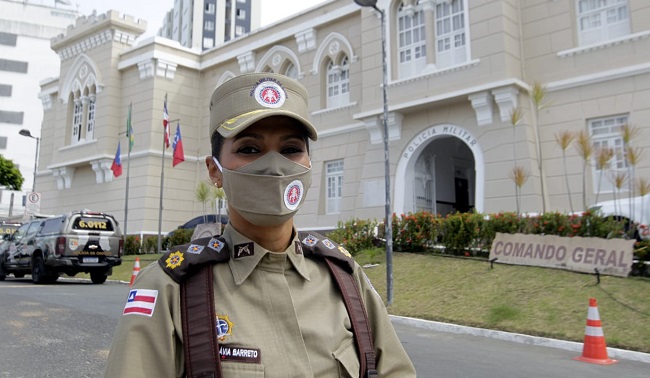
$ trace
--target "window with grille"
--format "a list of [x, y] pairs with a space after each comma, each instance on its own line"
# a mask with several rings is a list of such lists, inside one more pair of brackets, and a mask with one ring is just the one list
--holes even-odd
[[624, 36], [630, 33], [630, 25], [627, 0], [577, 0], [576, 4], [577, 10], [577, 21], [580, 45], [588, 45], [603, 42], [612, 39]]
[[[598, 150], [607, 149], [611, 149], [613, 153], [613, 157], [605, 167], [601, 170], [595, 162], [592, 165], [594, 185], [594, 192], [598, 191], [598, 187], [601, 191], [610, 191], [614, 190], [613, 177], [617, 174], [627, 172], [628, 165], [626, 159], [625, 145], [622, 137], [623, 128], [628, 122], [628, 115], [618, 115], [609, 117], [597, 118], [588, 120], [588, 126], [594, 150], [594, 160], [596, 157]], [[623, 187], [627, 191], [627, 184]]]
[[74, 100], [73, 110], [72, 141], [71, 139], [72, 144], [79, 143], [81, 139], [82, 123], [82, 117], [83, 105], [80, 99], [78, 98]]
[[86, 140], [93, 140], [94, 138], [95, 115], [96, 103], [96, 96], [90, 96], [88, 107], [88, 117], [87, 121]]
[[341, 58], [340, 64], [336, 65], [333, 61], [330, 60], [327, 66], [327, 108], [334, 108], [349, 104], [349, 94], [350, 88], [349, 77], [350, 79], [349, 70], [349, 61], [347, 55]]
[[341, 212], [342, 189], [344, 163], [342, 159], [331, 161], [326, 163], [326, 214], [337, 214]]
[[405, 6], [403, 2], [399, 7], [397, 15], [398, 49], [398, 62], [399, 78], [405, 78], [413, 76], [420, 72], [426, 66], [426, 33], [424, 12], [420, 5], [414, 6]]
[[465, 62], [467, 60], [465, 7], [464, 0], [455, 0], [450, 3], [440, 3], [436, 5], [436, 64], [438, 68], [443, 68]]

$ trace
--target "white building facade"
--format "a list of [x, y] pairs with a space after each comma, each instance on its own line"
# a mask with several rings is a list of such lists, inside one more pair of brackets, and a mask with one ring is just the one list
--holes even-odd
[[[573, 143], [564, 153], [555, 140], [561, 131], [587, 132], [595, 145], [613, 147], [617, 154], [607, 172], [626, 170], [619, 131], [624, 123], [636, 126], [640, 132], [632, 144], [640, 150], [648, 149], [650, 109], [650, 3], [640, 0], [597, 1], [585, 0], [497, 0], [478, 3], [466, 0], [378, 1], [387, 16], [388, 86], [388, 120], [392, 210], [398, 214], [423, 210], [443, 214], [459, 211], [499, 212], [516, 210], [516, 187], [510, 175], [517, 165], [530, 176], [521, 187], [520, 212], [583, 210], [583, 193], [588, 203], [613, 198], [613, 185], [598, 185], [600, 175], [591, 158], [585, 168], [586, 186], [583, 191], [583, 161]], [[162, 150], [162, 105], [167, 93], [170, 119], [180, 119], [186, 161], [171, 169], [171, 150], [165, 151], [162, 229], [166, 232], [202, 213], [202, 205], [193, 198], [196, 183], [207, 178], [203, 159], [209, 154], [208, 101], [215, 87], [238, 74], [249, 72], [279, 72], [299, 79], [309, 90], [311, 118], [319, 131], [319, 140], [312, 145], [313, 184], [296, 219], [299, 228], [326, 229], [351, 218], [380, 219], [384, 217], [384, 172], [381, 28], [377, 12], [360, 8], [352, 1], [332, 0], [284, 21], [256, 31], [201, 53], [158, 38], [136, 47], [131, 42], [144, 31], [142, 24], [114, 12], [94, 18], [80, 18], [75, 27], [51, 43], [62, 60], [60, 77], [41, 86], [53, 107], [46, 109], [37, 188], [41, 188], [44, 213], [56, 213], [79, 207], [109, 212], [123, 220], [126, 182], [124, 176], [114, 179], [110, 168], [119, 138], [122, 142], [122, 163], [127, 168], [126, 140], [123, 134], [129, 103], [133, 103], [134, 148], [130, 155], [129, 233], [154, 234], [158, 223]], [[76, 108], [76, 97], [94, 95], [94, 134], [76, 139], [75, 129], [88, 130], [74, 115], [88, 113], [88, 107]], [[548, 90], [544, 106], [538, 111], [529, 93], [534, 81], [542, 82]], [[650, 154], [635, 165], [635, 177], [650, 177]], [[514, 109], [522, 115], [514, 127], [511, 120]]]
[[[60, 72], [60, 60], [50, 47], [50, 39], [66, 30], [67, 26], [74, 24], [78, 12], [65, 9], [27, 3], [22, 1], [0, 0], [0, 154], [17, 164], [25, 180], [21, 191], [0, 190], [0, 217], [8, 217], [11, 209], [12, 217], [23, 214], [25, 209], [22, 203], [23, 196], [33, 188], [34, 166], [36, 155], [36, 140], [20, 135], [19, 131], [23, 129], [28, 130], [33, 137], [40, 137], [43, 111], [50, 104], [43, 104], [39, 97], [41, 81], [58, 76]], [[13, 208], [11, 204], [12, 193], [14, 198]]]

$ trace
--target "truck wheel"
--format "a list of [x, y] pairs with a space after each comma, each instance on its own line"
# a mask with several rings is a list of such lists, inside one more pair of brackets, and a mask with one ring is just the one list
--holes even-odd
[[33, 283], [38, 284], [44, 284], [49, 282], [43, 258], [40, 256], [36, 256], [33, 263], [32, 270], [32, 279]]
[[103, 284], [107, 279], [107, 277], [106, 272], [102, 271], [98, 271], [100, 272], [91, 272], [90, 274], [92, 283], [95, 284]]

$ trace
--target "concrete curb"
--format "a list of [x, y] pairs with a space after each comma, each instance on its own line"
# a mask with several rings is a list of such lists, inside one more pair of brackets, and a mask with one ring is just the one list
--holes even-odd
[[[549, 347], [573, 351], [578, 354], [582, 353], [583, 343], [546, 338], [515, 333], [470, 327], [406, 317], [390, 315], [391, 320], [396, 323], [434, 331], [486, 337], [510, 342]], [[607, 349], [609, 357], [643, 362], [650, 364], [650, 354], [608, 347]]]

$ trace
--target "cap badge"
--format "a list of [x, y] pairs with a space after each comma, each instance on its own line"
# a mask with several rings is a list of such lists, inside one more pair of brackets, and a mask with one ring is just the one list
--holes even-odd
[[300, 203], [304, 192], [304, 188], [302, 182], [298, 180], [295, 180], [289, 184], [285, 189], [284, 194], [284, 199], [285, 205], [288, 209], [292, 211], [296, 209]]
[[277, 82], [269, 80], [265, 80], [259, 82], [254, 89], [253, 94], [257, 102], [263, 107], [276, 109], [281, 107], [284, 103], [286, 99], [286, 92]]

